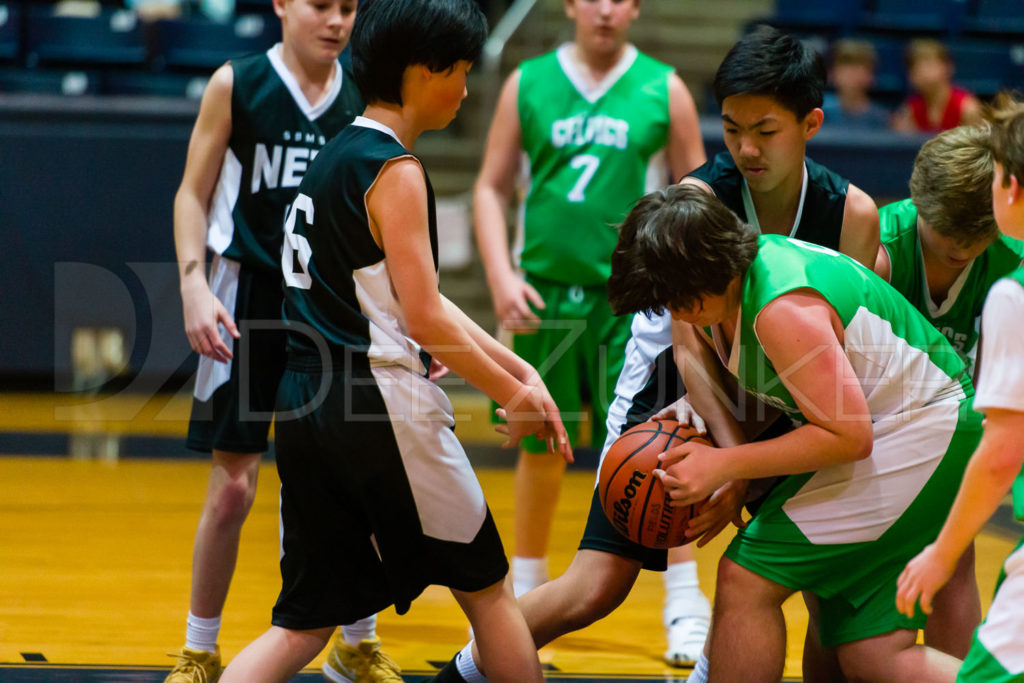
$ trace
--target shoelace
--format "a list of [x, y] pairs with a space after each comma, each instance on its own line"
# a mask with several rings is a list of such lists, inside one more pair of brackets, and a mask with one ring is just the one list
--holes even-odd
[[190, 675], [194, 676], [198, 673], [198, 681], [195, 683], [208, 683], [209, 679], [205, 669], [197, 662], [179, 653], [167, 653], [167, 656], [176, 657], [178, 661], [175, 666], [174, 673], [184, 675]]
[[382, 650], [378, 649], [372, 654], [369, 667], [370, 671], [377, 669], [386, 672], [398, 675], [400, 669], [394, 660]]

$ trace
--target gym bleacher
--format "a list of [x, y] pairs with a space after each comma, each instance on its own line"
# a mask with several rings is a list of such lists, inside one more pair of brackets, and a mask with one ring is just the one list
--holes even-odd
[[930, 37], [942, 41], [947, 47], [956, 66], [954, 82], [986, 100], [1001, 90], [1024, 87], [1024, 3], [1020, 0], [834, 0], [812, 4], [803, 0], [777, 0], [774, 13], [759, 20], [804, 38], [823, 51], [837, 38], [860, 38], [873, 44], [878, 56], [874, 97], [890, 107], [896, 106], [907, 94], [903, 53], [904, 46], [913, 37]]

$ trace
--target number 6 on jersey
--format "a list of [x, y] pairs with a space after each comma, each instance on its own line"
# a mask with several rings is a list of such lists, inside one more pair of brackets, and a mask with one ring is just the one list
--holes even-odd
[[[305, 223], [308, 227], [313, 225], [314, 210], [312, 200], [309, 196], [300, 193], [296, 197], [295, 201], [292, 205], [285, 223], [285, 231], [282, 255], [282, 269], [285, 281], [288, 286], [304, 289], [309, 289], [312, 283], [312, 279], [309, 273], [309, 264], [311, 257], [311, 247], [308, 240], [303, 235], [295, 234], [296, 212], [302, 211], [305, 218]], [[302, 272], [298, 273], [294, 271], [295, 256], [298, 252], [298, 262]]]

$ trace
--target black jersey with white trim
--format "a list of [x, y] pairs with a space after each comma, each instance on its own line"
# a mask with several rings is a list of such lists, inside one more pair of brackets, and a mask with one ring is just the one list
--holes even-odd
[[231, 133], [209, 214], [207, 246], [214, 252], [262, 271], [279, 272], [283, 222], [297, 188], [310, 163], [324, 145], [361, 113], [363, 104], [353, 79], [338, 64], [334, 80], [326, 96], [315, 106], [309, 103], [294, 77], [284, 64], [275, 45], [266, 52], [232, 60]]
[[[393, 289], [387, 258], [371, 233], [365, 198], [388, 161], [402, 157], [417, 158], [402, 146], [392, 130], [375, 121], [360, 117], [323, 148], [299, 187], [293, 209], [286, 222], [282, 265], [285, 283], [284, 318], [288, 327], [288, 352], [290, 358], [323, 357], [325, 352], [336, 362], [357, 355], [367, 357], [371, 366], [401, 365], [419, 373], [425, 372], [425, 359], [417, 345], [409, 337], [404, 313]], [[438, 245], [434, 193], [425, 171], [431, 256], [436, 274], [438, 259]]]
[[[849, 181], [826, 167], [805, 156], [805, 176], [797, 222], [789, 236], [838, 251]], [[745, 199], [745, 180], [728, 151], [720, 153], [687, 175], [704, 182], [711, 188], [716, 196], [743, 221], [756, 225], [757, 215], [749, 216]]]

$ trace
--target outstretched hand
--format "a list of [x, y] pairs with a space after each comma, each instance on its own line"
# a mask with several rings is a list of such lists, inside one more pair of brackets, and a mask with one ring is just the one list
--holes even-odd
[[896, 605], [899, 612], [910, 617], [914, 617], [915, 607], [919, 600], [922, 611], [926, 614], [931, 614], [933, 598], [940, 588], [947, 583], [955, 571], [957, 558], [951, 562], [940, 554], [935, 545], [935, 543], [927, 546], [914, 558], [908, 563], [898, 579]]
[[515, 447], [524, 436], [533, 435], [542, 441], [546, 441], [550, 452], [561, 454], [567, 463], [574, 461], [566, 429], [562, 423], [558, 409], [543, 383], [537, 378], [533, 383], [523, 385], [525, 393], [513, 400], [506, 407], [497, 409], [496, 414], [506, 422], [495, 425], [495, 430], [509, 437], [501, 446], [508, 448]]

